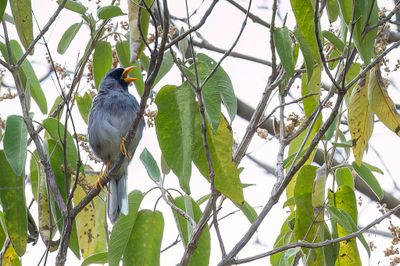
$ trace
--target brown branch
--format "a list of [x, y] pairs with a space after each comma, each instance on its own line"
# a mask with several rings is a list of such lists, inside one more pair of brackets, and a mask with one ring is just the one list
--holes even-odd
[[[265, 27], [270, 28], [271, 26], [271, 24], [261, 19], [261, 18], [250, 12], [248, 12], [249, 16], [249, 17], [253, 22], [261, 25]], [[232, 0], [225, 0], [234, 6], [235, 7], [242, 12], [246, 14], [247, 10], [243, 7], [234, 1]]]

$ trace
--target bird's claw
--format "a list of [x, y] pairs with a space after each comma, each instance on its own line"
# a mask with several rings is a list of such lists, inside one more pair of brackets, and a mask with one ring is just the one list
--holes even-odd
[[129, 159], [131, 159], [131, 157], [128, 152], [126, 148], [126, 145], [125, 145], [127, 141], [124, 137], [121, 137], [120, 148], [121, 153]]
[[105, 186], [103, 184], [107, 179], [108, 181], [108, 177], [107, 173], [110, 162], [108, 160], [105, 165], [105, 168], [101, 176], [96, 180], [95, 187], [98, 189], [102, 190]]

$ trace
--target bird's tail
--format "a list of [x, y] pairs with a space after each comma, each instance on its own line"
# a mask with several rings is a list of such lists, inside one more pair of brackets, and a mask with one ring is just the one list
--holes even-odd
[[128, 202], [126, 182], [127, 182], [127, 174], [125, 173], [121, 178], [117, 179], [112, 178], [109, 183], [109, 189], [107, 198], [107, 213], [109, 218], [112, 223], [115, 223], [120, 213], [127, 214], [128, 212]]

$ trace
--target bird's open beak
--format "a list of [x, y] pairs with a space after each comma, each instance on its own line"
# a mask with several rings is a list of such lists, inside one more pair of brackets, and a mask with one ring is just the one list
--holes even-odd
[[122, 75], [122, 80], [123, 78], [124, 82], [128, 83], [128, 84], [137, 80], [139, 79], [136, 78], [128, 77], [129, 72], [136, 68], [135, 66], [131, 66], [126, 68], [125, 68]]

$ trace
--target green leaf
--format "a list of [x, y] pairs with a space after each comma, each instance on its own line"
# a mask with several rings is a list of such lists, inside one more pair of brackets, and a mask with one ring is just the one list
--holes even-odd
[[170, 51], [168, 51], [164, 53], [163, 60], [162, 62], [158, 73], [153, 84], [154, 87], [169, 71], [170, 71], [174, 63], [173, 60], [173, 58]]
[[339, 6], [337, 0], [327, 0], [326, 8], [329, 21], [331, 23], [335, 22], [337, 20], [339, 13]]
[[4, 215], [5, 224], [8, 236], [17, 254], [21, 257], [25, 254], [28, 236], [27, 233], [28, 228], [27, 221], [27, 214], [24, 187], [24, 175], [16, 175], [9, 164], [7, 160], [4, 152], [0, 150], [0, 188], [0, 199]]
[[[233, 138], [231, 129], [226, 119], [222, 117], [219, 125], [215, 133], [212, 133], [209, 124], [206, 124], [206, 130], [208, 145], [208, 149], [210, 153], [212, 163], [215, 176], [215, 188], [235, 203], [240, 205], [244, 203], [243, 188], [240, 180], [239, 171], [235, 163], [232, 159]], [[209, 168], [202, 137], [202, 128], [199, 111], [196, 109], [194, 131], [193, 154], [193, 161], [203, 176], [209, 179]]]
[[83, 22], [79, 22], [81, 23], [77, 23], [73, 24], [65, 31], [60, 40], [57, 47], [57, 52], [60, 54], [64, 54], [68, 48], [74, 38], [80, 29], [82, 25]]
[[[67, 0], [67, 1], [64, 7], [65, 8], [76, 13], [83, 14], [87, 11], [88, 8], [84, 6], [84, 5], [77, 1], [73, 0]], [[64, 1], [62, 0], [57, 0], [57, 3], [60, 4]]]
[[108, 262], [110, 266], [118, 266], [122, 256], [128, 248], [128, 242], [131, 236], [135, 222], [137, 218], [138, 210], [143, 199], [143, 193], [137, 190], [135, 190], [130, 193], [128, 197], [129, 205], [129, 213], [125, 216], [121, 216], [113, 227], [110, 238], [109, 247], [108, 258]]
[[[343, 52], [345, 45], [342, 40], [339, 39], [335, 34], [330, 31], [323, 31], [322, 34], [324, 38], [325, 38], [332, 44], [341, 52]], [[332, 0], [335, 1], [337, 0]]]
[[111, 5], [110, 6], [106, 6], [102, 7], [97, 10], [97, 14], [98, 18], [104, 20], [119, 16], [126, 15], [125, 12], [124, 14], [120, 8], [121, 7]]
[[284, 27], [280, 28], [276, 28], [273, 34], [276, 49], [281, 60], [283, 66], [285, 70], [288, 77], [292, 77], [294, 73], [294, 65], [293, 48], [292, 41], [290, 37], [290, 32], [287, 27]]
[[4, 13], [7, 6], [8, 1], [6, 0], [2, 0], [4, 1], [0, 1], [0, 21], [4, 20], [3, 19]]
[[[204, 100], [204, 105], [207, 117], [210, 123], [213, 133], [215, 133], [220, 122], [221, 116], [221, 102], [223, 102], [226, 108], [230, 118], [231, 123], [232, 122], [237, 112], [237, 100], [234, 92], [232, 83], [228, 75], [220, 65], [213, 75], [202, 88], [202, 93]], [[217, 64], [213, 59], [206, 55], [199, 53], [197, 56], [197, 66], [200, 82], [201, 84], [206, 79]], [[192, 73], [194, 78], [194, 64], [189, 69]]]
[[[32, 66], [26, 58], [21, 65], [20, 71], [22, 84], [27, 84], [27, 80], [29, 79], [31, 95], [39, 107], [40, 111], [44, 114], [48, 113], [47, 112], [47, 102], [39, 81]], [[13, 62], [17, 62], [19, 58], [21, 58], [24, 53], [18, 42], [15, 40], [10, 40], [10, 44], [13, 55]], [[0, 43], [0, 49], [3, 56], [6, 61], [10, 64], [8, 53], [6, 47], [3, 43]]]
[[40, 161], [37, 150], [35, 150], [32, 154], [30, 161], [30, 167], [29, 178], [31, 185], [32, 193], [35, 200], [38, 201], [38, 195], [39, 179], [39, 175], [41, 170], [40, 167]]
[[[199, 266], [203, 265], [205, 266], [209, 265], [209, 261], [211, 248], [211, 242], [209, 226], [205, 224], [205, 227], [197, 243], [197, 245], [189, 264]], [[196, 223], [199, 221], [202, 214], [200, 207], [197, 204], [190, 196], [185, 195], [174, 199], [174, 204], [186, 213], [190, 214], [190, 215]], [[185, 246], [187, 246], [193, 229], [188, 221], [178, 213], [172, 209], [175, 219], [176, 223], [178, 227], [179, 232]]]
[[138, 214], [128, 243], [127, 248], [124, 252], [123, 261], [123, 265], [135, 266], [138, 265], [160, 265], [160, 261], [161, 245], [164, 227], [164, 221], [162, 213], [158, 211], [145, 210], [141, 210]]
[[87, 91], [83, 96], [77, 95], [76, 98], [78, 108], [81, 115], [86, 124], [88, 123], [88, 118], [90, 110], [92, 106], [92, 97]]
[[384, 193], [378, 181], [371, 171], [367, 166], [363, 164], [359, 167], [354, 161], [352, 164], [353, 168], [369, 187], [379, 200], [383, 200]]
[[352, 140], [348, 140], [350, 141], [342, 142], [332, 142], [332, 144], [334, 147], [341, 148], [350, 148], [354, 145], [353, 144]]
[[348, 186], [354, 190], [355, 188], [354, 182], [354, 178], [349, 168], [348, 167], [344, 167], [342, 168], [338, 168], [335, 172], [335, 179], [338, 186], [344, 186], [344, 185]]
[[308, 75], [306, 76], [310, 77], [312, 76], [315, 63], [311, 49], [307, 43], [304, 37], [298, 28], [295, 28], [293, 33], [294, 33], [295, 36], [297, 41], [299, 42], [300, 49], [303, 55], [307, 72]]
[[254, 223], [254, 222], [258, 216], [258, 215], [254, 208], [246, 201], [243, 201], [245, 202], [241, 205], [237, 205], [237, 206], [243, 213], [246, 217], [250, 223]]
[[76, 169], [76, 163], [78, 159], [77, 154], [77, 149], [73, 138], [69, 131], [66, 132], [66, 143], [65, 141], [64, 132], [65, 134], [65, 129], [64, 125], [60, 123], [57, 119], [53, 118], [48, 118], [43, 121], [42, 125], [50, 135], [52, 139], [56, 140], [60, 143], [64, 143], [66, 149], [66, 153], [69, 166], [73, 169]]
[[13, 170], [16, 176], [22, 176], [25, 169], [26, 158], [27, 156], [27, 138], [28, 132], [24, 121], [22, 117], [15, 115], [11, 115], [7, 117], [6, 124], [6, 129], [4, 134], [4, 138], [3, 142], [4, 146], [4, 152], [9, 163]]
[[365, 162], [362, 163], [371, 170], [371, 171], [379, 173], [383, 175], [384, 175], [384, 172], [379, 168], [375, 166]]
[[[273, 247], [276, 248], [287, 244], [291, 242], [292, 242], [292, 238], [293, 234], [292, 229], [289, 225], [291, 220], [293, 220], [295, 215], [295, 211], [290, 213], [290, 214], [282, 224], [279, 235], [276, 239]], [[283, 256], [282, 252], [274, 254], [270, 257], [271, 266], [277, 266]]]
[[353, 1], [343, 0], [337, 0], [339, 4], [340, 9], [342, 16], [344, 19], [347, 25], [349, 25], [350, 24], [353, 12]]
[[[27, 49], [33, 40], [33, 30], [32, 13], [31, 0], [9, 0], [12, 13], [15, 22], [15, 26], [20, 40], [24, 48]], [[30, 53], [31, 55], [34, 52], [33, 48]]]
[[184, 83], [178, 87], [170, 85], [164, 86], [157, 94], [155, 101], [158, 108], [158, 112], [155, 118], [155, 125], [158, 141], [164, 158], [168, 165], [179, 179], [181, 188], [188, 194], [190, 194], [190, 188], [189, 184], [191, 175], [192, 149], [194, 121], [195, 108], [197, 108], [194, 94], [190, 87]]
[[95, 85], [98, 90], [102, 79], [112, 66], [112, 48], [110, 43], [106, 41], [101, 41], [97, 43], [97, 44], [93, 54], [93, 73]]
[[93, 264], [106, 264], [108, 261], [108, 252], [100, 252], [102, 253], [97, 253], [92, 255], [88, 257], [82, 262], [81, 266], [85, 266]]
[[[58, 110], [60, 103], [63, 102], [63, 99], [60, 95], [56, 97], [52, 106], [50, 110], [49, 114], [53, 114], [56, 110]], [[60, 115], [63, 111], [63, 109], [64, 105], [62, 106], [58, 112]]]
[[151, 153], [145, 148], [142, 152], [139, 158], [145, 167], [148, 174], [151, 179], [155, 182], [159, 182], [161, 178], [161, 175], [160, 170], [157, 164], [157, 163]]
[[125, 40], [126, 41], [118, 41], [116, 44], [116, 49], [118, 58], [121, 66], [126, 67], [133, 65], [137, 67], [133, 70], [129, 72], [129, 76], [132, 77], [137, 78], [138, 80], [134, 82], [134, 84], [139, 95], [142, 95], [144, 90], [144, 85], [143, 76], [141, 72], [141, 66], [137, 63], [139, 62], [131, 63], [130, 61], [130, 57], [129, 42]]

